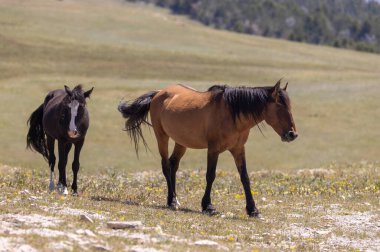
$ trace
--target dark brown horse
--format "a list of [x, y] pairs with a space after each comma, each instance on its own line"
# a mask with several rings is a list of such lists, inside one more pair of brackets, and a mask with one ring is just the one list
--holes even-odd
[[56, 90], [49, 92], [44, 101], [31, 115], [28, 121], [30, 127], [27, 136], [27, 147], [40, 153], [48, 161], [51, 171], [49, 188], [52, 192], [54, 189], [54, 168], [56, 160], [54, 150], [55, 140], [58, 140], [59, 161], [58, 165], [59, 173], [58, 189], [62, 194], [67, 195], [66, 168], [68, 154], [73, 144], [75, 145], [74, 159], [72, 164], [73, 176], [73, 181], [72, 185], [73, 195], [77, 195], [77, 175], [80, 167], [79, 158], [81, 151], [89, 125], [89, 115], [86, 106], [86, 98], [89, 98], [93, 88], [88, 91], [84, 92], [81, 85], [77, 85], [72, 91], [66, 85], [64, 90]]
[[[139, 138], [146, 145], [141, 129], [141, 124], [148, 124], [147, 117], [150, 110], [151, 123], [157, 140], [159, 150], [162, 160], [162, 170], [167, 182], [168, 194], [167, 202], [168, 206], [176, 209], [179, 205], [176, 195], [176, 174], [180, 160], [184, 155], [187, 148], [208, 149], [207, 158], [207, 185], [202, 201], [202, 211], [213, 215], [216, 211], [211, 202], [211, 190], [215, 175], [216, 167], [219, 154], [227, 150], [233, 155], [244, 188], [246, 199], [246, 209], [249, 216], [258, 216], [259, 212], [256, 207], [251, 192], [249, 178], [247, 172], [244, 146], [247, 140], [251, 128], [263, 121], [267, 122], [280, 135], [282, 140], [288, 142], [292, 141], [297, 137], [296, 128], [292, 117], [290, 100], [286, 90], [287, 84], [284, 89], [280, 89], [280, 81], [273, 87], [233, 87], [216, 85], [209, 88], [208, 92], [200, 92], [182, 85], [173, 85], [161, 90], [147, 93], [130, 102], [124, 102], [119, 105], [119, 110], [126, 119], [126, 129], [133, 140], [137, 151]], [[173, 139], [175, 143], [174, 150], [169, 158], [168, 145], [169, 138]]]

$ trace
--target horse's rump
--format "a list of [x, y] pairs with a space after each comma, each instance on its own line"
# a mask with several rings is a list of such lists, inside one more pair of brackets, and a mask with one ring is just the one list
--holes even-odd
[[43, 128], [43, 123], [42, 123], [44, 111], [44, 106], [42, 103], [30, 116], [27, 122], [28, 126], [29, 124], [29, 129], [27, 135], [27, 148], [34, 150], [41, 154], [44, 158], [46, 161], [48, 158], [49, 154], [46, 142], [44, 129]]

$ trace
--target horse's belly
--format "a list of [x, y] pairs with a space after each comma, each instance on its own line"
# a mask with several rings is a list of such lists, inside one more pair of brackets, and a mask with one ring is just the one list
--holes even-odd
[[169, 120], [162, 120], [161, 122], [164, 130], [167, 135], [177, 143], [188, 148], [199, 149], [207, 148], [208, 146], [207, 136], [204, 128], [204, 124], [201, 120], [190, 117], [182, 116], [176, 116]]
[[188, 148], [197, 149], [203, 149], [208, 147], [207, 141], [204, 140], [206, 139], [200, 139], [192, 138], [191, 134], [189, 134], [189, 137], [185, 137], [181, 135], [182, 136], [176, 135], [171, 135], [170, 138], [172, 138], [174, 142], [178, 143], [179, 144]]

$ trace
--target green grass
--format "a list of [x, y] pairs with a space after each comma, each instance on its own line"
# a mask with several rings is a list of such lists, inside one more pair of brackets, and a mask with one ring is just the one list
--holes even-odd
[[[149, 6], [131, 4], [118, 1], [17, 1], [5, 0], [0, 3], [0, 124], [0, 162], [28, 168], [48, 169], [40, 155], [25, 150], [26, 121], [31, 112], [40, 104], [49, 90], [82, 83], [88, 88], [95, 86], [92, 99], [88, 102], [91, 119], [91, 125], [83, 151], [81, 173], [105, 172], [110, 169], [134, 172], [146, 170], [159, 170], [160, 159], [153, 134], [146, 131], [151, 152], [141, 154], [140, 161], [136, 156], [126, 133], [122, 131], [123, 121], [116, 109], [118, 103], [122, 98], [131, 99], [145, 92], [161, 88], [169, 84], [181, 82], [202, 90], [216, 83], [227, 83], [233, 85], [272, 85], [281, 77], [290, 82], [289, 91], [293, 102], [294, 116], [300, 136], [294, 143], [284, 144], [269, 126], [265, 127], [264, 138], [257, 129], [253, 129], [247, 145], [249, 170], [293, 170], [323, 166], [333, 161], [350, 163], [363, 160], [376, 161], [380, 147], [378, 126], [380, 118], [379, 82], [380, 76], [380, 56], [376, 55], [263, 38], [213, 30], [179, 16], [169, 15], [167, 11]], [[181, 164], [183, 168], [194, 169], [205, 168], [206, 154], [204, 150], [189, 150]], [[218, 169], [234, 169], [233, 159], [226, 153], [221, 156]]]

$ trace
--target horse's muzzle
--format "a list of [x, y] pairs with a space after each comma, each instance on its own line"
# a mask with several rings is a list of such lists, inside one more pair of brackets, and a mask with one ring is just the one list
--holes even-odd
[[298, 133], [294, 131], [289, 131], [283, 135], [282, 140], [282, 141], [289, 142], [293, 141], [294, 140], [298, 137]]
[[78, 131], [76, 130], [70, 130], [69, 129], [68, 134], [69, 137], [75, 139], [73, 138], [78, 138], [80, 135]]

